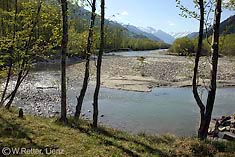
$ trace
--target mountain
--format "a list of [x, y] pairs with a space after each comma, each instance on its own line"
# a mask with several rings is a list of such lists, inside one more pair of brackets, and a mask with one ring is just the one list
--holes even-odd
[[159, 41], [164, 41], [165, 43], [165, 41], [151, 33], [144, 31], [137, 27], [132, 25], [122, 25], [131, 32], [132, 32], [136, 34], [145, 36], [152, 40]]
[[172, 32], [169, 34], [175, 38], [175, 39], [187, 36], [193, 32], [187, 32], [189, 31], [185, 32]]
[[[110, 27], [111, 28], [123, 30], [124, 33], [130, 37], [135, 38], [148, 38], [155, 41], [163, 41], [151, 34], [143, 32], [136, 27], [131, 25], [124, 25], [115, 21], [105, 19], [105, 25]], [[70, 5], [70, 13], [71, 11], [70, 18], [73, 19], [80, 19], [82, 24], [78, 29], [78, 30], [83, 31], [88, 29], [90, 21], [90, 11], [87, 10], [77, 5], [71, 4]], [[95, 26], [99, 26], [100, 24], [100, 20], [96, 20], [95, 22]]]
[[165, 42], [165, 43], [172, 44], [174, 41], [175, 40], [174, 37], [173, 37], [167, 33], [161, 30], [155, 30], [154, 28], [150, 27], [145, 27], [147, 28], [141, 27], [139, 29], [147, 33], [149, 33], [153, 35], [158, 38], [159, 38]]
[[198, 37], [199, 33], [198, 32], [194, 32], [187, 35], [187, 37], [191, 39]]
[[[220, 34], [224, 35], [231, 34], [235, 34], [235, 15], [234, 15], [232, 16], [231, 16], [222, 22], [220, 26]], [[213, 31], [211, 28], [208, 32], [210, 37], [211, 34], [212, 36]]]
[[[235, 34], [235, 15], [231, 16], [222, 22], [221, 21], [220, 30], [220, 34], [224, 35], [231, 34]], [[188, 35], [188, 37], [192, 39], [193, 38], [199, 37], [198, 36], [198, 32], [194, 32]], [[213, 31], [212, 29], [209, 29], [208, 34], [209, 36], [212, 35]]]

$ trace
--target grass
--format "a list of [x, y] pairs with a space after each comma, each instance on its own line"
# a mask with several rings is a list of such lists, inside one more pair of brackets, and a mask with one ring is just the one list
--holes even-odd
[[[28, 115], [22, 119], [18, 118], [18, 113], [14, 110], [8, 111], [4, 109], [0, 109], [0, 148], [8, 147], [13, 148], [25, 148], [42, 150], [42, 154], [26, 154], [16, 155], [25, 157], [30, 156], [44, 156], [49, 154], [49, 156], [88, 157], [114, 157], [137, 156], [151, 157], [152, 156], [228, 156], [235, 156], [235, 142], [224, 142], [200, 141], [195, 138], [181, 138], [170, 135], [152, 136], [143, 134], [139, 135], [133, 135], [123, 132], [101, 126], [97, 129], [92, 129], [89, 122], [83, 121], [78, 122], [70, 118], [67, 125], [60, 124], [55, 118], [44, 118]], [[48, 150], [58, 151], [53, 153]], [[2, 156], [1, 152], [0, 156]]]

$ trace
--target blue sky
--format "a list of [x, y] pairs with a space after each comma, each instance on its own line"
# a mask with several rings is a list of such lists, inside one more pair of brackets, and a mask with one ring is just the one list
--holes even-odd
[[[108, 18], [122, 23], [145, 27], [150, 26], [156, 29], [160, 29], [167, 32], [175, 32], [194, 31], [198, 31], [198, 21], [194, 19], [186, 19], [180, 16], [179, 17], [180, 9], [176, 8], [176, 4], [175, 0], [106, 0], [106, 18]], [[223, 10], [222, 17], [222, 21], [235, 13], [235, 11]], [[184, 5], [190, 8], [193, 8], [192, 0], [181, 0]], [[115, 17], [112, 16], [115, 15]]]

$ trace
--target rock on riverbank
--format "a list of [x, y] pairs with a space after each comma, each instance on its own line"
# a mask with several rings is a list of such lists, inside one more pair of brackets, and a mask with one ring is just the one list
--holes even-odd
[[229, 140], [235, 140], [235, 113], [234, 115], [228, 116], [222, 116], [221, 118], [213, 119], [210, 124], [209, 135], [214, 138], [217, 138]]

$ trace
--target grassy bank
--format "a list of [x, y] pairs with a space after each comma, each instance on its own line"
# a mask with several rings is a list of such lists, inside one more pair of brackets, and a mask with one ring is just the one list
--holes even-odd
[[[147, 156], [145, 157], [154, 156], [212, 156], [216, 155], [233, 156], [235, 152], [235, 143], [227, 142], [215, 142], [207, 141], [201, 142], [194, 138], [179, 138], [172, 135], [151, 136], [143, 135], [131, 135], [124, 132], [116, 131], [112, 129], [101, 127], [95, 130], [91, 128], [89, 123], [82, 121], [79, 125], [71, 119], [69, 121], [69, 125], [65, 126], [56, 122], [56, 119], [48, 119], [31, 116], [26, 116], [23, 120], [17, 117], [18, 114], [14, 111], [7, 111], [3, 109], [0, 109], [0, 146], [2, 150], [5, 147], [16, 148], [20, 147], [23, 148], [43, 150], [42, 154], [48, 153], [53, 156], [63, 156], [76, 157], [80, 156], [95, 157], [103, 157], [135, 156]], [[31, 153], [20, 155], [23, 156], [46, 156], [39, 154], [40, 155], [30, 154]], [[53, 149], [54, 153], [51, 153]]]

